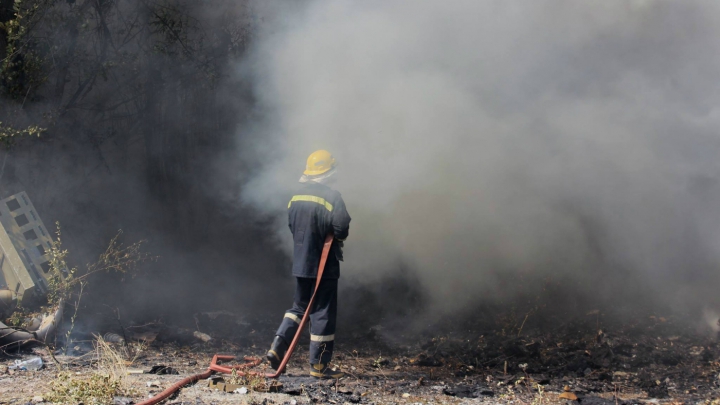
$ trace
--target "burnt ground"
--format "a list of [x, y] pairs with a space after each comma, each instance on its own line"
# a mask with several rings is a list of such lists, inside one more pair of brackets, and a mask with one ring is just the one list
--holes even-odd
[[[352, 403], [370, 404], [459, 403], [563, 403], [575, 395], [580, 404], [687, 403], [720, 403], [720, 347], [715, 336], [700, 333], [678, 319], [638, 313], [624, 321], [607, 322], [599, 311], [569, 319], [552, 321], [554, 326], [541, 328], [529, 320], [534, 314], [513, 318], [513, 322], [499, 316], [490, 324], [467, 318], [452, 332], [434, 335], [433, 330], [443, 330], [443, 325], [410, 335], [400, 336], [382, 327], [358, 328], [340, 335], [334, 366], [348, 373], [348, 377], [338, 381], [319, 381], [306, 377], [306, 341], [302, 343], [281, 380], [283, 386], [280, 393], [249, 392], [245, 394], [222, 392], [209, 387], [206, 380], [185, 388], [165, 404], [218, 404], [241, 403], [267, 404]], [[192, 331], [159, 325], [129, 328], [124, 333], [129, 342], [142, 337], [150, 342], [126, 365], [130, 369], [147, 371], [158, 365], [171, 367], [178, 375], [132, 374], [125, 377], [128, 388], [124, 397], [115, 398], [115, 404], [139, 402], [186, 376], [204, 371], [214, 353], [260, 356], [266, 349], [275, 326], [274, 322], [256, 320], [249, 322], [227, 313], [200, 316], [195, 325], [214, 338], [206, 343], [192, 336]], [[44, 347], [6, 356], [0, 369], [0, 404], [24, 404], [48, 392], [59, 370]], [[58, 353], [55, 358], [78, 379], [87, 378], [98, 372], [92, 340], [74, 342], [70, 355]], [[11, 371], [6, 368], [13, 360], [27, 358], [39, 354], [45, 361], [45, 367], [39, 371]]]

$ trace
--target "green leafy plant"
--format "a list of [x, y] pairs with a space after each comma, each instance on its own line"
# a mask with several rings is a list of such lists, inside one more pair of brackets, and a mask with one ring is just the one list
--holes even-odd
[[39, 137], [47, 129], [34, 125], [30, 126], [21, 129], [17, 129], [11, 126], [7, 125], [0, 121], [0, 141], [8, 147], [14, 142], [14, 140], [20, 137], [28, 137], [35, 136]]
[[110, 241], [105, 251], [101, 253], [97, 261], [87, 264], [85, 271], [79, 272], [77, 268], [70, 268], [66, 261], [68, 251], [62, 247], [62, 236], [59, 222], [58, 221], [55, 240], [50, 250], [50, 265], [52, 270], [49, 282], [48, 304], [52, 305], [56, 304], [62, 299], [66, 299], [79, 290], [88, 282], [89, 278], [99, 273], [107, 273], [111, 272], [127, 274], [134, 278], [138, 266], [147, 261], [156, 260], [149, 253], [142, 250], [143, 245], [146, 241], [142, 240], [126, 246], [119, 240], [123, 233], [121, 229]]
[[122, 234], [122, 229], [111, 239], [106, 249], [95, 262], [87, 265], [86, 270], [81, 273], [74, 267], [70, 268], [66, 260], [68, 251], [62, 247], [62, 234], [60, 224], [56, 221], [56, 238], [53, 242], [49, 252], [51, 272], [48, 281], [48, 303], [51, 308], [66, 303], [72, 302], [74, 310], [70, 320], [70, 324], [65, 337], [67, 348], [71, 346], [71, 338], [83, 293], [90, 277], [99, 273], [113, 272], [134, 275], [139, 264], [156, 259], [145, 252], [141, 250], [145, 241], [139, 241], [127, 246], [123, 245], [119, 239]]
[[0, 63], [0, 80], [6, 93], [11, 99], [20, 100], [26, 98], [30, 88], [37, 87], [47, 79], [46, 75], [43, 71], [44, 60], [36, 50], [35, 41], [29, 33], [38, 21], [53, 2], [49, 0], [14, 0], [13, 9], [13, 18], [0, 24], [0, 28], [6, 33], [6, 56]]

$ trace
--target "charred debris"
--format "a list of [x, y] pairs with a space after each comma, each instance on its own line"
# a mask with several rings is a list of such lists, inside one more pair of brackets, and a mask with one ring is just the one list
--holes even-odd
[[[189, 388], [180, 389], [169, 397], [168, 403], [340, 403], [458, 403], [464, 401], [488, 403], [552, 403], [609, 404], [708, 403], [718, 396], [720, 347], [715, 336], [701, 336], [681, 319], [636, 313], [633, 321], [608, 319], [602, 311], [592, 312], [570, 319], [557, 319], [540, 310], [531, 316], [542, 319], [543, 328], [530, 321], [520, 330], [519, 322], [509, 326], [502, 315], [482, 319], [463, 318], [465, 333], [445, 324], [434, 324], [418, 334], [394, 339], [383, 335], [393, 325], [378, 326], [372, 329], [349, 328], [332, 366], [349, 374], [341, 380], [320, 381], [307, 377], [306, 350], [302, 344], [289, 364], [287, 372], [275, 380], [259, 376], [209, 373]], [[217, 362], [225, 366], [243, 364], [249, 359], [259, 359], [274, 329], [274, 320], [226, 311], [191, 314], [193, 329], [158, 323], [115, 327], [112, 332], [77, 335], [68, 347], [26, 347], [7, 356], [7, 366], [39, 356], [46, 365], [38, 371], [0, 368], [0, 377], [6, 386], [28, 385], [46, 400], [57, 399], [70, 382], [116, 372], [117, 379], [108, 379], [103, 384], [118, 384], [105, 403], [139, 403], [205, 371], [217, 352], [232, 356], [233, 360]], [[248, 370], [263, 373], [270, 371], [267, 365], [255, 361]], [[30, 400], [16, 393], [12, 398]]]

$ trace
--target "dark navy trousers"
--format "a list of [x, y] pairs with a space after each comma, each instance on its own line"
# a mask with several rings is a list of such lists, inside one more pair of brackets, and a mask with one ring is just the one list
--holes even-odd
[[[323, 279], [320, 284], [313, 307], [310, 313], [310, 364], [328, 364], [332, 357], [335, 335], [337, 308], [337, 293], [338, 279]], [[300, 322], [305, 312], [315, 287], [316, 279], [310, 278], [296, 277], [297, 281], [293, 307], [286, 312], [276, 335], [282, 337], [289, 346], [298, 328]]]

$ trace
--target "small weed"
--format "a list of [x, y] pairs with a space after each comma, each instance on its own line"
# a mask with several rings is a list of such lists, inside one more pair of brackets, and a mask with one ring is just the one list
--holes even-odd
[[542, 385], [535, 383], [535, 387], [537, 390], [537, 394], [533, 399], [533, 405], [541, 405], [543, 404], [544, 396], [544, 389]]

